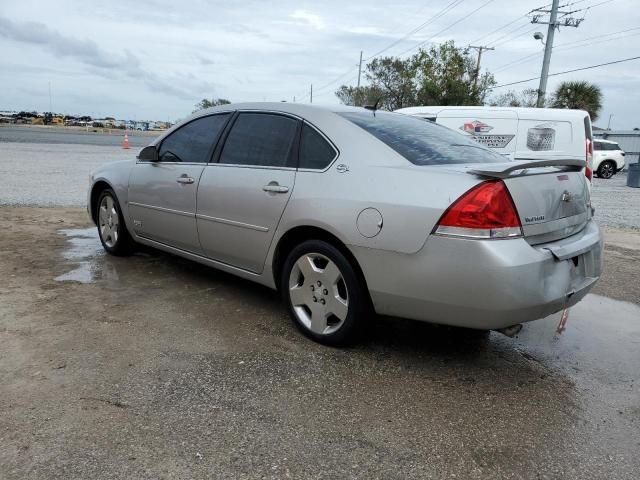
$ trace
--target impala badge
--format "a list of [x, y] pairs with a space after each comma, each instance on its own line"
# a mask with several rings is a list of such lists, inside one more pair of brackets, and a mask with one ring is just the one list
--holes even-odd
[[349, 167], [347, 165], [343, 164], [340, 164], [336, 166], [336, 170], [340, 173], [344, 173], [349, 171]]

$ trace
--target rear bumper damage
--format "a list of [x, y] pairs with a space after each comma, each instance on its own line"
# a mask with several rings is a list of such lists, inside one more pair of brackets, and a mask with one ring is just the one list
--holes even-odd
[[532, 246], [523, 239], [493, 240], [471, 240], [430, 236], [421, 251], [413, 255], [407, 255], [370, 249], [354, 248], [353, 252], [363, 269], [376, 311], [381, 314], [478, 329], [497, 329], [545, 317], [577, 303], [587, 294], [600, 277], [602, 266], [602, 239], [599, 228], [592, 220], [582, 231], [560, 241]]

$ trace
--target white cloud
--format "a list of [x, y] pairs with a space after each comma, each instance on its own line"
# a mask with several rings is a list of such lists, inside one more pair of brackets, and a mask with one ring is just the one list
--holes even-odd
[[324, 21], [321, 16], [312, 13], [304, 10], [297, 10], [289, 17], [295, 20], [299, 20], [303, 23], [317, 30], [323, 30], [326, 26]]
[[[372, 2], [368, 0], [281, 0], [277, 2], [254, 0], [227, 2], [220, 0], [181, 2], [179, 6], [172, 0], [146, 0], [100, 3], [73, 0], [1, 2], [0, 53], [0, 108], [45, 110], [48, 106], [48, 81], [52, 84], [54, 106], [65, 112], [93, 112], [125, 117], [174, 119], [185, 115], [201, 97], [225, 97], [234, 101], [299, 99], [308, 93], [311, 82], [314, 86], [314, 102], [338, 103], [333, 91], [343, 82], [356, 82], [360, 49], [367, 58], [433, 17], [448, 2], [427, 2], [423, 0], [397, 0], [393, 2]], [[482, 45], [497, 41], [496, 49], [482, 55], [482, 69], [495, 70], [533, 53], [533, 57], [495, 72], [498, 83], [507, 83], [540, 75], [542, 46], [532, 38], [532, 27], [522, 15], [533, 7], [521, 1], [496, 0], [476, 14], [445, 31], [433, 41], [455, 40], [461, 46], [480, 39]], [[638, 55], [636, 38], [589, 40], [594, 36], [640, 26], [638, 0], [617, 0], [591, 10], [579, 28], [564, 28], [556, 33], [556, 47], [585, 39], [586, 46], [553, 50], [551, 73]], [[635, 92], [640, 65], [638, 61], [548, 79], [550, 89], [562, 80], [588, 79], [599, 84], [604, 92], [603, 118], [614, 112], [613, 123], [616, 128], [639, 126], [637, 113], [638, 97]], [[467, 0], [468, 8], [452, 10], [385, 52], [394, 56], [426, 40], [482, 4], [486, 0]], [[516, 38], [503, 42], [500, 37], [517, 27]], [[487, 34], [520, 17], [517, 22], [492, 35]], [[534, 81], [511, 88], [536, 87]], [[331, 81], [346, 73], [338, 83]]]

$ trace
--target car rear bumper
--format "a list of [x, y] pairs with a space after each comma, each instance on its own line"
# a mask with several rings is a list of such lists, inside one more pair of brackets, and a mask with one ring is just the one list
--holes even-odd
[[602, 238], [598, 226], [591, 220], [581, 232], [557, 242], [532, 246], [523, 239], [495, 240], [472, 240], [430, 236], [421, 251], [413, 256], [371, 249], [353, 248], [367, 281], [376, 313], [477, 329], [494, 329], [542, 318], [575, 304], [588, 293], [600, 276], [602, 265]]

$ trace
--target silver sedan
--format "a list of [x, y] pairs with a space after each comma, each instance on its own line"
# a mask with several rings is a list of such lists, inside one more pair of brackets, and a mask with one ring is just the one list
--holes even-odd
[[577, 303], [593, 286], [601, 274], [602, 237], [593, 219], [583, 161], [559, 159], [511, 162], [451, 130], [423, 120], [393, 113], [341, 106], [326, 108], [284, 103], [230, 104], [201, 111], [168, 131], [139, 153], [137, 160], [106, 164], [92, 174], [87, 206], [107, 253], [125, 255], [137, 244], [155, 247], [279, 290], [296, 325], [312, 339], [337, 346], [352, 341], [375, 313], [478, 329], [499, 329], [541, 318]]

